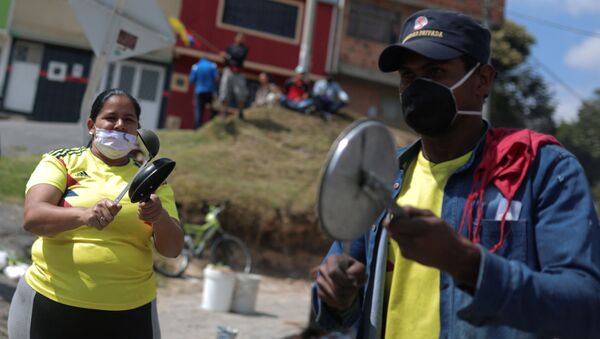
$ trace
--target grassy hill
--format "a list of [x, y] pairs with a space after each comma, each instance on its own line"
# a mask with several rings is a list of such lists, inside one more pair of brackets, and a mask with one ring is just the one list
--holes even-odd
[[[319, 228], [315, 211], [315, 204], [320, 171], [332, 143], [342, 130], [355, 119], [351, 115], [337, 116], [327, 124], [319, 116], [305, 115], [277, 107], [277, 108], [251, 109], [246, 112], [246, 120], [216, 118], [198, 131], [160, 131], [159, 136], [163, 145], [158, 156], [167, 156], [177, 162], [176, 170], [169, 180], [190, 221], [197, 222], [201, 220], [203, 201], [213, 204], [227, 199], [232, 203], [224, 217], [224, 227], [245, 239], [258, 255], [261, 266], [296, 266], [298, 262], [311, 261], [306, 255], [313, 254], [322, 255], [330, 242], [323, 234]], [[415, 138], [411, 134], [394, 131], [398, 144], [405, 144]]]
[[[301, 271], [313, 264], [323, 254], [330, 242], [323, 234], [319, 228], [315, 211], [315, 204], [320, 171], [332, 143], [341, 131], [356, 118], [350, 115], [335, 116], [328, 124], [317, 116], [301, 114], [281, 108], [247, 109], [245, 122], [231, 117], [224, 120], [218, 117], [197, 131], [183, 130], [160, 130], [158, 134], [161, 142], [161, 148], [157, 157], [167, 157], [177, 161], [177, 166], [169, 180], [182, 207], [186, 221], [198, 223], [202, 221], [204, 206], [230, 200], [230, 206], [223, 214], [223, 224], [226, 229], [241, 237], [248, 243], [259, 266], [277, 268], [282, 272], [289, 268]], [[15, 158], [3, 158], [0, 162], [0, 199], [21, 203], [24, 186], [40, 156]], [[407, 144], [415, 136], [395, 130], [398, 145]]]

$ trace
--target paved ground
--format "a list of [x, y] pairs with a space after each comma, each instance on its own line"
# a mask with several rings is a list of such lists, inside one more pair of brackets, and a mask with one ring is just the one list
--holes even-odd
[[0, 112], [0, 155], [37, 154], [41, 154], [57, 148], [76, 147], [84, 144], [84, 136], [82, 128], [78, 124], [72, 123], [62, 123], [34, 122], [16, 118], [8, 118]]
[[173, 290], [172, 286], [168, 288], [159, 288], [159, 300], [158, 307], [163, 337], [180, 339], [193, 338], [211, 338], [216, 336], [218, 326], [228, 326], [236, 329], [240, 332], [236, 338], [289, 338], [300, 333], [306, 325], [308, 318], [310, 285], [306, 282], [298, 280], [272, 278], [263, 276], [259, 286], [255, 315], [247, 315], [208, 311], [201, 309], [202, 293], [202, 279], [189, 279], [185, 282], [187, 291]]

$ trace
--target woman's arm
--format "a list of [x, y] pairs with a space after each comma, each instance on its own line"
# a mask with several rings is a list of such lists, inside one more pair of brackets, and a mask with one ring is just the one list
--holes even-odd
[[53, 186], [48, 184], [37, 184], [30, 188], [27, 192], [24, 205], [24, 230], [40, 236], [52, 236], [65, 231], [71, 230], [84, 225], [94, 227], [100, 230], [107, 226], [113, 220], [115, 216], [121, 208], [121, 206], [108, 199], [103, 199], [90, 208], [71, 207], [67, 208], [58, 206], [63, 194], [60, 190]]
[[145, 202], [140, 202], [139, 207], [138, 214], [141, 219], [152, 224], [154, 235], [154, 241], [155, 247], [160, 254], [164, 256], [173, 258], [179, 255], [183, 247], [183, 231], [176, 220], [170, 217], [166, 210], [162, 206], [160, 199], [156, 194], [151, 194], [150, 199]]

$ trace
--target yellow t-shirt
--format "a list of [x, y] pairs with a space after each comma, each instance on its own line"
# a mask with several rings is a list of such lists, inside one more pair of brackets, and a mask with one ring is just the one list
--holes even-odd
[[[156, 298], [156, 288], [152, 264], [152, 248], [151, 239], [153, 232], [151, 226], [137, 217], [138, 204], [132, 203], [126, 194], [120, 202], [122, 208], [111, 223], [101, 231], [89, 226], [83, 226], [51, 236], [40, 236], [32, 246], [32, 264], [26, 275], [26, 281], [37, 292], [55, 301], [71, 306], [103, 310], [128, 310], [145, 304]], [[61, 149], [45, 154], [28, 181], [26, 191], [36, 184], [49, 184], [63, 192], [63, 198], [58, 205], [64, 207], [90, 207], [103, 198], [114, 199], [133, 177], [139, 168], [132, 160], [125, 166], [110, 166], [92, 154], [89, 148]], [[178, 218], [172, 189], [164, 183], [157, 191], [163, 207], [172, 218]]]
[[[386, 288], [387, 312], [385, 334], [385, 338], [438, 338], [440, 330], [439, 306], [440, 298], [440, 281], [439, 270], [425, 266], [403, 257], [396, 241], [390, 238], [389, 242], [386, 275]], [[471, 152], [452, 160], [437, 164], [427, 161], [421, 151], [416, 160], [409, 167], [406, 173], [402, 188], [397, 200], [398, 205], [408, 205], [423, 209], [431, 210], [437, 216], [441, 215], [444, 190], [446, 184], [450, 176], [469, 159]]]

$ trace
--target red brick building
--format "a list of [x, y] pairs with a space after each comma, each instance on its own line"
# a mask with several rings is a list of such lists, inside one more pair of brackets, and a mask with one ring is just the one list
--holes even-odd
[[[330, 71], [350, 96], [349, 109], [366, 114], [369, 109], [385, 116], [398, 113], [397, 74], [382, 74], [377, 67], [378, 55], [384, 47], [396, 41], [403, 22], [409, 15], [423, 8], [441, 8], [457, 10], [474, 17], [483, 22], [485, 18], [492, 24], [501, 24], [504, 14], [505, 0], [317, 0], [311, 63], [311, 78], [315, 79]], [[250, 51], [246, 60], [246, 77], [252, 81], [261, 70], [270, 73], [275, 81], [281, 84], [285, 78], [293, 74], [293, 69], [298, 65], [307, 0], [209, 0], [203, 1], [183, 0], [180, 18], [189, 30], [197, 34], [204, 40], [199, 47], [186, 47], [182, 41], [178, 41], [173, 61], [170, 94], [167, 109], [167, 118], [179, 120], [182, 128], [191, 128], [193, 114], [192, 99], [193, 87], [187, 83], [187, 76], [191, 66], [201, 55], [221, 64], [219, 52], [232, 42], [236, 32], [244, 31]]]

